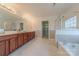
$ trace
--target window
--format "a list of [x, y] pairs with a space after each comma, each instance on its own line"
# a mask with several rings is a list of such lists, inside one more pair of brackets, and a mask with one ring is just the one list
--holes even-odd
[[74, 17], [72, 17], [65, 21], [65, 28], [75, 28], [77, 24], [77, 20], [75, 15]]

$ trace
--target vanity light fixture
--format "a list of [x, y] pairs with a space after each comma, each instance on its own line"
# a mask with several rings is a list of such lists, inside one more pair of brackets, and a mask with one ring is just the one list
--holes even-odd
[[17, 13], [13, 10], [7, 7], [3, 4], [0, 4], [0, 6], [7, 10], [8, 11], [14, 14], [15, 14]]
[[16, 11], [6, 6], [4, 5], [6, 4], [0, 4], [0, 8], [1, 7], [6, 10], [12, 14], [17, 16], [18, 17], [23, 19], [23, 17], [22, 17], [16, 13]]

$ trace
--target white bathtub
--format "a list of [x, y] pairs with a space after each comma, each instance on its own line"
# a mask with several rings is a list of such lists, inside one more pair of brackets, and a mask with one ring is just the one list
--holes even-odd
[[71, 56], [79, 56], [79, 44], [67, 43], [59, 42], [59, 48], [60, 46], [63, 47], [66, 52]]
[[79, 29], [63, 29], [61, 30], [56, 30], [56, 35], [79, 35]]
[[57, 42], [67, 51], [69, 55], [75, 56], [79, 56], [79, 29], [65, 29], [61, 30], [57, 30], [56, 33], [55, 37]]
[[77, 29], [64, 29], [62, 30], [56, 30], [56, 32], [55, 36], [56, 40], [64, 42], [66, 42], [69, 43], [67, 42], [72, 43], [79, 43], [79, 30]]

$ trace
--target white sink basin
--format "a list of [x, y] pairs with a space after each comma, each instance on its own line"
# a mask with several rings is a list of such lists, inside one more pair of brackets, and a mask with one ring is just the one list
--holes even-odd
[[5, 33], [5, 30], [4, 29], [0, 29], [0, 34]]

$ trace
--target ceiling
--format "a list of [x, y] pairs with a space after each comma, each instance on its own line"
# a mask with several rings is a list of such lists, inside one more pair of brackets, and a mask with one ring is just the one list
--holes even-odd
[[15, 13], [21, 16], [28, 15], [36, 17], [47, 17], [54, 16], [58, 16], [65, 12], [71, 8], [73, 8], [71, 7], [75, 4], [71, 3], [55, 3], [57, 4], [51, 3], [17, 3], [13, 4], [12, 2], [12, 4], [10, 3], [8, 4], [7, 2], [6, 4], [2, 4], [4, 5], [8, 8], [10, 9]]

